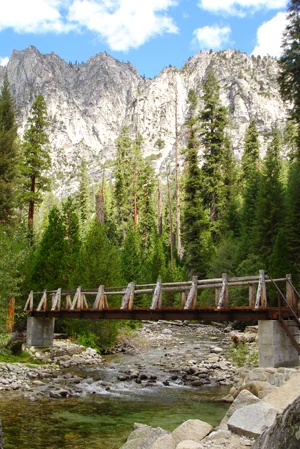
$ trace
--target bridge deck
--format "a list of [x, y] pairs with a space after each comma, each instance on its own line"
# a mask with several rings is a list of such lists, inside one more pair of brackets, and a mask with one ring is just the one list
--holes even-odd
[[89, 309], [91, 308], [72, 310], [67, 309], [53, 310], [33, 310], [29, 311], [30, 316], [43, 318], [60, 318], [103, 319], [145, 320], [190, 320], [213, 321], [233, 321], [238, 320], [242, 321], [263, 320], [271, 320], [278, 319], [279, 312], [284, 319], [291, 318], [291, 313], [288, 307], [281, 307], [280, 313], [278, 307], [274, 307], [262, 309], [258, 309], [247, 307], [234, 307], [219, 309], [216, 307], [199, 307], [195, 309], [172, 308], [162, 308], [159, 310], [152, 310], [148, 308], [135, 308], [122, 310], [118, 308], [110, 308], [99, 310]]

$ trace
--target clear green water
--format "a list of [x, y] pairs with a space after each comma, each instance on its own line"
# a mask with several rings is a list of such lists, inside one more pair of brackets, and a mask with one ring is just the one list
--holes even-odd
[[225, 389], [203, 391], [181, 388], [176, 389], [166, 388], [157, 388], [140, 393], [127, 392], [117, 395], [95, 396], [79, 399], [45, 400], [33, 402], [23, 399], [0, 399], [0, 417], [2, 421], [5, 438], [5, 449], [68, 449], [118, 449], [125, 441], [131, 431], [134, 422], [139, 422], [154, 426], [159, 426], [170, 431], [188, 419], [200, 419], [216, 426], [225, 415], [228, 405], [216, 402], [208, 402], [213, 397], [224, 395]]

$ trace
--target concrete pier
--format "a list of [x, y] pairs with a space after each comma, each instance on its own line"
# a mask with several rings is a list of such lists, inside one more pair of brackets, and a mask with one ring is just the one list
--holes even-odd
[[43, 318], [27, 317], [27, 335], [26, 342], [28, 346], [45, 347], [49, 347], [53, 346], [54, 330], [55, 318]]
[[[292, 344], [289, 338], [277, 320], [270, 320], [268, 321], [259, 321], [258, 328], [259, 359], [259, 367], [275, 367], [273, 368], [282, 367], [290, 367], [299, 366], [299, 357], [298, 353]], [[290, 320], [285, 322], [293, 335], [298, 334], [299, 330], [294, 321]], [[295, 336], [295, 340], [299, 341], [299, 337]]]

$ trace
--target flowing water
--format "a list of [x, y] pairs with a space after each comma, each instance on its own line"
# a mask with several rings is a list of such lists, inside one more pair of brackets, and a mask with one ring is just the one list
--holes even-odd
[[[228, 405], [215, 401], [228, 393], [228, 387], [203, 386], [199, 388], [191, 388], [174, 383], [167, 386], [158, 381], [155, 386], [144, 387], [133, 382], [117, 382], [117, 375], [130, 367], [139, 366], [161, 379], [166, 376], [161, 363], [162, 359], [170, 353], [170, 348], [150, 348], [146, 353], [134, 356], [125, 355], [108, 357], [106, 366], [77, 371], [81, 376], [93, 378], [93, 384], [86, 384], [86, 396], [81, 398], [47, 399], [31, 402], [27, 399], [10, 397], [6, 395], [0, 399], [0, 417], [2, 421], [5, 438], [5, 449], [117, 449], [123, 444], [131, 431], [133, 423], [137, 422], [160, 427], [170, 431], [188, 419], [201, 419], [216, 427], [226, 412]], [[196, 341], [190, 336], [186, 336], [184, 345], [179, 346], [178, 351], [192, 352], [196, 348], [205, 356], [208, 350], [208, 337], [204, 337], [201, 345], [201, 338]], [[112, 382], [113, 387], [108, 391], [99, 385], [99, 380]], [[212, 335], [211, 341], [217, 339]]]

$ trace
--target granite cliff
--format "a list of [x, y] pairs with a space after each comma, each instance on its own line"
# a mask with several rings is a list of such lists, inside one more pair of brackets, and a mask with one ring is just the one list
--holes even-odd
[[[104, 164], [110, 168], [115, 150], [115, 140], [124, 125], [128, 125], [132, 133], [140, 132], [144, 138], [144, 154], [150, 158], [157, 170], [162, 170], [172, 158], [175, 138], [175, 111], [177, 107], [179, 137], [181, 147], [185, 142], [185, 134], [183, 126], [187, 111], [186, 103], [188, 91], [192, 87], [201, 96], [203, 81], [209, 71], [213, 70], [220, 84], [222, 103], [230, 109], [230, 124], [228, 130], [231, 136], [235, 155], [240, 158], [243, 150], [243, 136], [250, 118], [256, 117], [264, 150], [268, 133], [275, 124], [282, 128], [285, 122], [287, 109], [280, 97], [277, 81], [278, 67], [276, 59], [269, 57], [250, 57], [233, 49], [220, 52], [202, 51], [189, 60], [179, 71], [172, 67], [166, 67], [155, 79], [147, 79], [139, 75], [133, 65], [116, 60], [105, 52], [90, 58], [86, 63], [76, 64], [67, 63], [55, 54], [41, 54], [35, 47], [31, 46], [25, 50], [13, 52], [6, 68], [0, 67], [0, 84], [2, 83], [6, 70], [19, 113], [20, 133], [23, 133], [33, 100], [39, 93], [44, 94], [51, 123], [50, 128], [51, 153], [53, 164], [52, 172], [53, 186], [57, 193], [62, 196], [75, 189], [78, 181], [76, 172], [82, 157], [87, 159], [90, 178], [96, 182], [100, 179]], [[157, 145], [158, 137], [164, 142], [161, 146]]]

